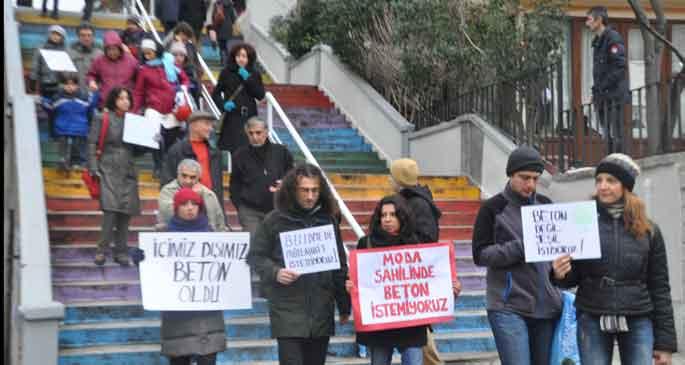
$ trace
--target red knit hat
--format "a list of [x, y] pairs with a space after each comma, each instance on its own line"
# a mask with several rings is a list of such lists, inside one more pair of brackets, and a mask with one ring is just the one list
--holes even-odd
[[189, 201], [195, 202], [202, 210], [203, 204], [203, 200], [201, 196], [190, 188], [181, 188], [174, 196], [174, 212], [176, 212], [179, 206], [184, 204]]

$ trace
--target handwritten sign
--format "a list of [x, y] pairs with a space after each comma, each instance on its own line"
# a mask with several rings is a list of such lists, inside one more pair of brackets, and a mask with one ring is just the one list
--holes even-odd
[[585, 202], [524, 206], [521, 212], [526, 262], [532, 262], [551, 261], [564, 254], [569, 254], [575, 259], [595, 259], [601, 257], [597, 218], [596, 201], [587, 201]]
[[456, 276], [456, 269], [454, 247], [449, 243], [435, 243], [431, 244], [412, 245], [356, 250], [350, 252], [350, 277], [356, 288], [352, 293], [355, 329], [360, 332], [409, 327], [454, 320], [454, 298], [452, 288], [452, 281]]
[[316, 227], [280, 233], [281, 246], [284, 259], [285, 267], [303, 274], [334, 270], [338, 270], [341, 266], [338, 253], [337, 242], [333, 225], [325, 225]]
[[156, 139], [160, 132], [160, 124], [155, 121], [151, 121], [144, 117], [133, 113], [125, 113], [123, 140], [124, 142], [155, 149], [160, 149], [159, 143]]
[[143, 303], [143, 307], [148, 310], [185, 310], [189, 311], [200, 310], [248, 309], [252, 306], [250, 269], [245, 260], [249, 249], [249, 233], [187, 233], [140, 233], [139, 238], [139, 245], [145, 252], [145, 258], [140, 265], [140, 277]]
[[70, 72], [78, 72], [73, 62], [68, 53], [64, 51], [57, 50], [39, 49], [40, 52], [46, 64], [50, 70], [59, 72], [63, 71]]

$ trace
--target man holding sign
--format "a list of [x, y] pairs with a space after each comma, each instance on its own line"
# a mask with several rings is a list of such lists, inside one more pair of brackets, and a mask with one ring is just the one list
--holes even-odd
[[529, 263], [525, 262], [521, 208], [525, 206], [551, 203], [550, 199], [536, 192], [537, 181], [544, 169], [544, 163], [539, 153], [531, 147], [523, 146], [513, 151], [509, 157], [506, 172], [510, 179], [506, 186], [505, 190], [484, 202], [477, 216], [473, 236], [473, 259], [478, 266], [487, 266], [487, 311], [501, 362], [506, 365], [548, 364], [552, 339], [561, 306], [560, 292], [550, 282], [549, 274], [551, 267], [549, 262]]
[[310, 164], [302, 164], [293, 169], [285, 176], [275, 199], [275, 208], [258, 227], [248, 255], [248, 262], [260, 276], [265, 295], [269, 302], [272, 337], [278, 339], [279, 364], [284, 365], [321, 365], [325, 363], [329, 339], [335, 329], [334, 308], [337, 303], [341, 323], [346, 323], [350, 313], [350, 300], [344, 286], [347, 273], [346, 257], [337, 219], [338, 209], [327, 182], [318, 167]]

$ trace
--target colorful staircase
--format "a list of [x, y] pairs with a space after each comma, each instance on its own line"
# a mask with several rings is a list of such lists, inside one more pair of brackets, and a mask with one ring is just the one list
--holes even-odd
[[[66, 314], [59, 333], [60, 365], [84, 365], [165, 364], [169, 363], [159, 353], [159, 312], [142, 310], [138, 271], [135, 267], [123, 268], [109, 262], [103, 267], [96, 267], [92, 262], [102, 217], [97, 202], [90, 199], [80, 179], [80, 171], [65, 173], [56, 170], [57, 155], [54, 143], [49, 140], [45, 126], [41, 126], [43, 169], [49, 226], [54, 299], [66, 304]], [[392, 193], [386, 165], [324, 94], [314, 87], [289, 85], [269, 85], [268, 89], [273, 93], [320, 163], [360, 224], [366, 229], [374, 206], [381, 197]], [[457, 267], [464, 289], [455, 306], [457, 315], [454, 321], [435, 326], [437, 345], [444, 358], [452, 363], [489, 363], [494, 357], [494, 342], [488, 325], [484, 307], [485, 278], [483, 269], [475, 266], [472, 261], [470, 239], [475, 216], [480, 205], [480, 192], [464, 177], [425, 177], [420, 182], [430, 186], [444, 215], [441, 220], [441, 240], [454, 242], [457, 255]], [[219, 364], [277, 364], [276, 344], [269, 336], [267, 307], [264, 299], [255, 296], [252, 310], [225, 311], [227, 350], [219, 355]], [[136, 161], [141, 170], [139, 184], [143, 213], [132, 220], [129, 245], [136, 246], [138, 233], [153, 230], [159, 185], [150, 173], [151, 161], [149, 154]], [[329, 349], [328, 364], [368, 364], [368, 359], [358, 358], [352, 325], [338, 325]], [[53, 20], [40, 18], [32, 24], [25, 19], [20, 27], [24, 55], [29, 57], [35, 44], [30, 34], [48, 26]], [[304, 159], [275, 113], [275, 131], [299, 160]], [[225, 195], [224, 200], [229, 222], [235, 228], [240, 228], [235, 209]], [[356, 236], [345, 222], [342, 227], [343, 239], [351, 249], [356, 243]], [[260, 114], [266, 117], [266, 107], [261, 105]], [[224, 185], [229, 185], [230, 176], [225, 176]]]

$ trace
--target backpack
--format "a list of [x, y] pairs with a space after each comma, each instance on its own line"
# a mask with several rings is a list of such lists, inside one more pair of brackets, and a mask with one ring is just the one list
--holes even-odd
[[218, 30], [221, 26], [225, 20], [225, 14], [224, 9], [223, 0], [216, 0], [214, 4], [214, 8], [212, 12], [212, 24], [215, 30]]

